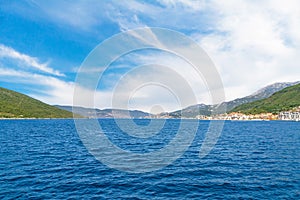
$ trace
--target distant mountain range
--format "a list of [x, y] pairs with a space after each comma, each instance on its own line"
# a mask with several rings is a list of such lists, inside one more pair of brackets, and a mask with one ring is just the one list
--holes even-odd
[[224, 109], [218, 109], [218, 105], [211, 105], [199, 104], [190, 106], [181, 110], [175, 111], [176, 112], [164, 113], [160, 114], [161, 117], [170, 116], [170, 117], [179, 118], [181, 117], [181, 115], [185, 117], [195, 117], [198, 115], [210, 116], [212, 113], [217, 114], [221, 114], [225, 111], [229, 112], [234, 109], [234, 108], [243, 104], [250, 103], [259, 100], [267, 98], [274, 94], [274, 93], [279, 91], [287, 87], [289, 87], [300, 83], [300, 81], [296, 82], [291, 82], [275, 83], [267, 86], [248, 96], [230, 101], [222, 103], [219, 107]]
[[104, 110], [98, 109], [88, 108], [80, 107], [64, 106], [56, 105], [57, 108], [65, 110], [71, 112], [73, 112], [82, 116], [84, 116], [90, 118], [135, 118], [144, 118], [152, 116], [151, 114], [141, 111], [137, 110], [133, 110], [113, 109], [102, 109]]
[[54, 106], [49, 105], [23, 94], [6, 89], [0, 87], [0, 118], [73, 118], [73, 111], [77, 117], [100, 118], [147, 118], [152, 117], [156, 118], [165, 117], [172, 118], [189, 117], [193, 118], [199, 115], [209, 116], [212, 114], [220, 114], [226, 112], [219, 108], [226, 108], [227, 112], [236, 111], [247, 113], [255, 113], [265, 111], [275, 112], [290, 108], [293, 106], [298, 105], [300, 97], [299, 87], [300, 82], [291, 82], [289, 83], [276, 83], [263, 88], [251, 95], [231, 101], [222, 103], [219, 107], [216, 105], [197, 104], [174, 112], [167, 113], [163, 113], [156, 115], [137, 110], [107, 109], [96, 109], [79, 107], [63, 106], [58, 105]]
[[73, 113], [66, 111], [44, 103], [38, 100], [32, 98], [26, 95], [10, 90], [0, 87], [0, 118], [73, 118]]
[[[74, 107], [74, 112], [83, 116], [91, 118], [113, 118], [111, 117], [120, 118], [137, 118], [160, 117], [168, 117], [172, 118], [189, 117], [193, 118], [199, 115], [209, 116], [213, 113], [214, 114], [221, 114], [227, 111], [227, 112], [233, 110], [234, 108], [243, 104], [254, 102], [258, 100], [264, 99], [269, 97], [275, 93], [283, 89], [300, 83], [300, 81], [296, 82], [288, 82], [278, 83], [272, 84], [263, 88], [259, 90], [253, 94], [245, 97], [236, 99], [232, 101], [222, 103], [219, 107], [216, 105], [209, 105], [201, 104], [193, 105], [183, 109], [172, 112], [166, 112], [155, 115], [148, 113], [136, 110], [131, 111], [118, 109], [102, 109], [104, 110], [79, 107]], [[56, 106], [56, 107], [72, 112], [72, 106]], [[218, 109], [221, 107], [227, 109]]]

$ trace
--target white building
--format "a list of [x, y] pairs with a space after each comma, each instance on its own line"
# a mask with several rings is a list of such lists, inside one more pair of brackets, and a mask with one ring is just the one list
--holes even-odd
[[280, 112], [278, 116], [278, 119], [281, 120], [291, 120], [300, 121], [300, 112]]

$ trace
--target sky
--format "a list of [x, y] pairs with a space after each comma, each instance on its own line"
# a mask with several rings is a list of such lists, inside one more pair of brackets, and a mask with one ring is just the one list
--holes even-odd
[[[133, 29], [157, 27], [172, 30], [189, 37], [205, 51], [214, 64], [221, 78], [224, 88], [226, 101], [251, 94], [265, 86], [277, 82], [291, 82], [300, 80], [300, 1], [294, 0], [283, 1], [279, 0], [235, 0], [217, 1], [196, 0], [126, 1], [105, 1], [89, 0], [67, 1], [55, 0], [50, 1], [34, 0], [5, 0], [0, 2], [0, 86], [23, 93], [53, 105], [73, 105], [74, 88], [79, 86], [81, 90], [89, 90], [75, 81], [78, 71], [92, 50], [114, 36]], [[113, 104], [117, 107], [156, 112], [176, 110], [194, 103], [211, 103], [211, 97], [203, 77], [196, 76], [190, 64], [177, 55], [157, 49], [145, 49], [124, 55], [113, 62], [104, 73], [94, 92], [95, 98], [94, 107], [101, 108], [113, 107], [112, 96], [116, 95], [118, 100], [123, 97], [117, 94], [120, 91], [130, 97], [125, 104]], [[177, 94], [171, 89], [158, 84], [144, 84], [145, 79], [149, 81], [154, 77], [159, 81], [166, 80], [174, 88], [185, 84], [178, 83], [177, 75], [192, 88], [195, 95], [195, 101], [186, 101], [179, 105], [178, 97], [187, 95]], [[166, 71], [163, 66], [171, 66], [173, 72]], [[104, 70], [99, 66], [95, 66], [95, 71]], [[142, 70], [138, 70], [138, 66], [142, 66]]]

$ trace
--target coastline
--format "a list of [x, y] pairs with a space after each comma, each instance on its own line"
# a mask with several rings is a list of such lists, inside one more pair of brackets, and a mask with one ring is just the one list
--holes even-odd
[[0, 118], [0, 121], [9, 120], [51, 120], [66, 120], [85, 119], [98, 119], [96, 120], [103, 119], [110, 119], [129, 120], [141, 120], [145, 119], [152, 120], [189, 120], [208, 121], [221, 121], [240, 122], [257, 122], [276, 121], [281, 121], [285, 122], [287, 121], [296, 122], [300, 122], [300, 120], [274, 119], [268, 120], [270, 119], [213, 119], [215, 118], [210, 119], [206, 119], [190, 118]]
[[85, 118], [0, 118], [0, 120], [59, 120], [74, 119], [87, 119]]

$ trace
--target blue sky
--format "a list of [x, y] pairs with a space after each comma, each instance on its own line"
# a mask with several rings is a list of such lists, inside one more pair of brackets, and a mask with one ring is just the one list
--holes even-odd
[[[36, 0], [18, 1], [5, 1], [0, 1], [0, 86], [21, 92], [51, 104], [57, 104], [72, 105], [72, 98], [76, 75], [81, 64], [90, 52], [99, 44], [114, 35], [134, 28], [153, 27], [167, 28], [183, 33], [197, 42], [208, 54], [216, 65], [223, 82], [227, 100], [250, 94], [264, 86], [275, 82], [300, 80], [299, 54], [300, 50], [300, 5], [299, 1], [245, 1], [232, 0], [224, 1], [200, 1], [178, 0], [146, 1], [98, 1], [94, 0], [80, 1], [40, 1]], [[123, 74], [133, 66], [139, 64], [153, 63], [176, 66], [185, 66], [181, 61], [164, 52], [148, 51], [140, 51], [119, 59], [106, 74], [107, 80], [100, 85], [98, 91], [99, 99], [96, 107], [102, 108], [110, 107], [110, 97], [113, 87]], [[148, 99], [130, 107], [149, 111], [153, 105], [159, 104], [158, 97], [152, 99], [155, 93], [153, 88], [146, 88], [138, 92], [141, 96], [146, 95]], [[190, 80], [192, 87], [195, 88], [198, 103], [210, 103], [209, 97], [202, 80]], [[167, 97], [160, 97], [164, 110], [172, 110], [180, 108]], [[188, 70], [182, 67], [184, 75]], [[187, 73], [185, 78], [192, 79]], [[160, 96], [164, 93], [157, 91]]]

